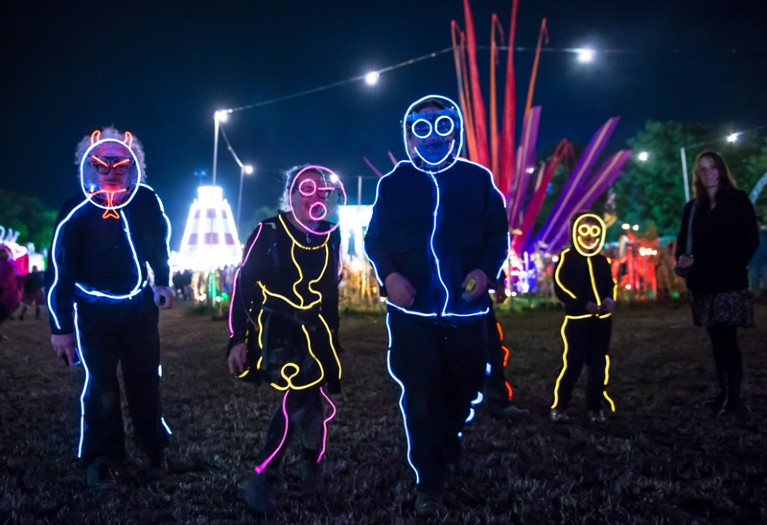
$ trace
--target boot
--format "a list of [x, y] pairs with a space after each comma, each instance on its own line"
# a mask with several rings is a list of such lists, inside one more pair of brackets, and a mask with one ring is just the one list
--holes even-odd
[[322, 475], [322, 470], [320, 464], [315, 461], [305, 459], [302, 462], [302, 495], [320, 495], [325, 493], [325, 484]]

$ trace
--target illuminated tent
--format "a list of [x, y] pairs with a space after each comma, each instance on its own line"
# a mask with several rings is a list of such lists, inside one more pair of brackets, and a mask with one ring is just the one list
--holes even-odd
[[238, 265], [242, 257], [242, 251], [230, 205], [223, 197], [223, 189], [218, 186], [199, 186], [198, 195], [191, 206], [177, 258], [173, 262], [173, 267], [180, 269], [190, 269], [196, 271], [208, 271], [228, 265]]

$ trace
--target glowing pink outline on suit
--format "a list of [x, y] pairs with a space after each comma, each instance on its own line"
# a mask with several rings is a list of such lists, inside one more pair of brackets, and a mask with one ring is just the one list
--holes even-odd
[[322, 395], [330, 405], [333, 411], [331, 415], [323, 421], [323, 438], [322, 447], [317, 460], [318, 464], [321, 460], [326, 450], [327, 434], [327, 425], [335, 416], [337, 411], [335, 405], [320, 386], [320, 392]]
[[[310, 165], [301, 169], [294, 178], [288, 194], [292, 195], [295, 184], [300, 178], [303, 173], [307, 171], [316, 171], [324, 178], [326, 175], [325, 171], [330, 176], [335, 176], [338, 186], [343, 194], [343, 205], [346, 205], [347, 197], [343, 184], [337, 174], [328, 168], [320, 165]], [[291, 213], [301, 227], [307, 231], [316, 235], [324, 235], [329, 233], [338, 228], [339, 224], [337, 223], [327, 231], [317, 231], [309, 227], [302, 222], [294, 211], [291, 204]], [[310, 209], [310, 214], [312, 209], [318, 203], [314, 203]], [[313, 220], [323, 220], [321, 219], [316, 219], [312, 213]], [[330, 213], [326, 213], [322, 218], [327, 217]], [[306, 196], [302, 191], [302, 195]]]
[[[244, 266], [246, 261], [249, 259], [251, 251], [255, 245], [263, 227], [263, 223], [259, 222], [258, 226], [258, 230], [253, 241], [248, 249], [248, 251], [244, 258], [242, 262], [235, 273], [232, 289], [232, 295], [231, 299], [230, 304], [234, 304], [235, 300], [235, 296], [241, 270]], [[232, 310], [230, 309], [229, 321], [230, 337], [234, 336], [234, 331], [232, 325]]]
[[288, 432], [289, 418], [286, 407], [286, 403], [287, 397], [291, 390], [287, 388], [282, 404], [282, 411], [285, 418], [285, 427], [284, 433], [282, 439], [280, 443], [275, 449], [269, 457], [260, 465], [255, 465], [255, 473], [260, 474], [264, 470], [275, 456], [282, 448], [287, 438]]

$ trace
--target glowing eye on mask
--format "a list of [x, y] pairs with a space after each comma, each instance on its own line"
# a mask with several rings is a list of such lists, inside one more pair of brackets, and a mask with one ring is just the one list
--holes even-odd
[[417, 119], [413, 124], [411, 129], [414, 136], [419, 139], [426, 139], [432, 132], [432, 124], [428, 120], [424, 119]]
[[317, 186], [315, 181], [311, 179], [305, 179], [299, 183], [299, 192], [302, 196], [306, 197], [310, 197], [314, 195], [317, 191]]
[[583, 236], [588, 236], [590, 231], [590, 228], [588, 224], [580, 224], [578, 228], [578, 235]]
[[601, 228], [596, 225], [592, 225], [590, 229], [589, 228], [589, 233], [592, 237], [596, 237], [600, 235], [601, 229]]
[[448, 136], [454, 131], [455, 125], [453, 119], [444, 115], [437, 118], [435, 124], [435, 131], [439, 136], [444, 137]]
[[428, 138], [433, 132], [441, 137], [445, 137], [451, 134], [455, 128], [455, 124], [452, 118], [442, 115], [435, 120], [434, 125], [427, 119], [421, 118], [415, 121], [411, 128], [413, 135], [417, 138], [422, 140]]

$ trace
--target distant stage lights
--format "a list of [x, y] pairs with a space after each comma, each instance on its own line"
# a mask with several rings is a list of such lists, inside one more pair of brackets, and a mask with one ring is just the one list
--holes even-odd
[[638, 160], [642, 162], [646, 162], [649, 158], [649, 153], [646, 151], [641, 151], [637, 156]]

